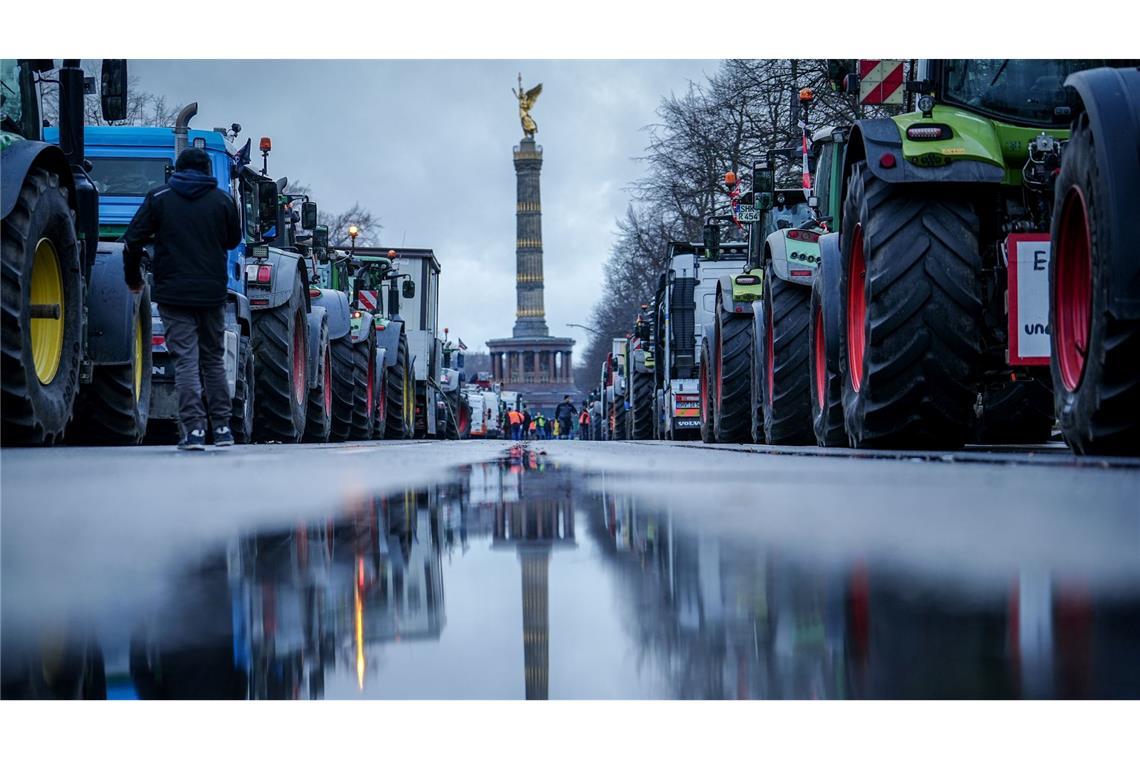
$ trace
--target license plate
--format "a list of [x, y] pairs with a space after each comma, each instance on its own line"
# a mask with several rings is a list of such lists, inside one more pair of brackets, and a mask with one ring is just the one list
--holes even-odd
[[760, 213], [758, 209], [750, 207], [741, 207], [736, 214], [736, 219], [742, 223], [747, 223], [758, 222], [760, 218]]
[[699, 408], [699, 401], [682, 401], [676, 403], [676, 409], [695, 409]]

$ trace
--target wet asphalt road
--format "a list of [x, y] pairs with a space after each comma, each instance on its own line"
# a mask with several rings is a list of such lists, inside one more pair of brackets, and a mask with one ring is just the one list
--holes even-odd
[[165, 448], [6, 450], [0, 455], [3, 696], [282, 698], [719, 698], [1140, 697], [1140, 461], [1078, 459], [1057, 448], [928, 455], [632, 443], [535, 442], [511, 450], [509, 442], [471, 442], [309, 446], [260, 446], [182, 455]]

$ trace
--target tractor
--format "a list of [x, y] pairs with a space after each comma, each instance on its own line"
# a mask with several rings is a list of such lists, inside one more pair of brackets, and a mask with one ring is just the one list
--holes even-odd
[[[55, 67], [53, 60], [18, 60], [0, 61], [0, 82], [3, 86], [1, 144], [3, 167], [0, 194], [2, 208], [3, 314], [0, 401], [4, 445], [50, 445], [64, 439], [105, 443], [138, 443], [145, 434], [151, 384], [151, 309], [148, 287], [132, 294], [124, 281], [122, 248], [99, 242], [99, 194], [89, 174], [85, 153], [84, 96], [96, 88], [76, 59], [66, 59], [56, 72], [59, 90], [58, 146], [45, 139], [39, 92]], [[100, 90], [102, 117], [107, 120], [126, 119], [127, 73], [125, 60], [106, 60], [102, 64]]]
[[654, 438], [656, 418], [655, 411], [655, 356], [653, 348], [653, 326], [647, 305], [642, 305], [628, 343], [628, 355], [625, 367], [625, 386], [629, 389], [624, 402], [627, 408], [625, 437], [629, 440], [649, 440]]
[[[1108, 220], [1091, 221], [1086, 191], [1094, 186], [1108, 209], [1127, 208], [1123, 187], [1101, 188], [1088, 172], [1110, 171], [1105, 145], [1120, 149], [1114, 156], [1132, 157], [1136, 132], [1134, 72], [1077, 75], [1066, 89], [1066, 77], [1106, 63], [1090, 60], [923, 60], [913, 64], [905, 88], [912, 111], [891, 118], [858, 120], [852, 127], [841, 171], [843, 195], [838, 246], [821, 243], [822, 271], [838, 275], [838, 287], [821, 287], [823, 314], [838, 313], [840, 323], [817, 352], [836, 355], [837, 383], [815, 383], [829, 409], [839, 395], [848, 442], [855, 447], [942, 448], [972, 443], [1038, 443], [1050, 438], [1056, 404], [1067, 440], [1079, 452], [1135, 446], [1136, 404], [1116, 398], [1136, 399], [1135, 361], [1109, 358], [1137, 334], [1127, 331], [1101, 339], [1097, 376], [1084, 387], [1091, 324], [1135, 325], [1127, 283], [1108, 290], [1105, 272], [1071, 263], [1068, 253], [1087, 263], [1096, 247], [1099, 263], [1116, 265], [1113, 281], [1136, 267], [1113, 243], [1092, 245], [1088, 231], [1079, 245], [1067, 230], [1110, 229]], [[1099, 307], [1089, 308], [1080, 293], [1092, 293], [1089, 277], [1099, 285]], [[1060, 240], [1061, 262], [1051, 262], [1051, 231]], [[1061, 167], [1067, 144], [1077, 151], [1069, 169]], [[1131, 128], [1132, 148], [1123, 148], [1119, 135]], [[1086, 404], [1065, 405], [1081, 391]], [[1078, 141], [1070, 140], [1075, 115]], [[1070, 318], [1074, 308], [1090, 317]]]

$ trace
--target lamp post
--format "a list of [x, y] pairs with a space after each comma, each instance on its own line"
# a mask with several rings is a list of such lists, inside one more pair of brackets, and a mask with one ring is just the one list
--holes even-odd
[[352, 252], [354, 255], [355, 249], [355, 241], [359, 233], [359, 228], [355, 225], [350, 225], [348, 229], [348, 233], [351, 240], [351, 244]]
[[605, 337], [602, 333], [594, 329], [581, 324], [573, 323], [566, 323], [566, 326], [571, 327], [575, 327], [584, 330], [600, 337]]

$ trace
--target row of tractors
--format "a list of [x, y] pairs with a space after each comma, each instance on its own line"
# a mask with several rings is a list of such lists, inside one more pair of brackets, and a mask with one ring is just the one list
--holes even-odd
[[[451, 366], [454, 349], [437, 336], [439, 263], [430, 249], [355, 248], [345, 251], [329, 246], [329, 228], [318, 224], [318, 206], [306, 195], [289, 192], [287, 179], [269, 177], [270, 138], [260, 138], [261, 170], [251, 166], [251, 139], [238, 148], [239, 125], [209, 130], [190, 129], [197, 103], [182, 108], [173, 127], [88, 127], [84, 126], [84, 96], [97, 88], [76, 60], [64, 60], [58, 71], [51, 60], [3, 61], [3, 444], [48, 445], [59, 442], [127, 444], [175, 440], [179, 434], [174, 372], [157, 306], [149, 300], [150, 285], [135, 295], [124, 285], [122, 236], [147, 192], [167, 182], [179, 151], [191, 145], [207, 152], [218, 187], [231, 194], [241, 213], [245, 240], [230, 253], [224, 361], [232, 403], [231, 425], [236, 441], [314, 442], [456, 435], [459, 371]], [[110, 122], [126, 118], [127, 77], [125, 60], [104, 60], [99, 85], [103, 120]], [[54, 71], [59, 87], [59, 126], [44, 128], [38, 91]]]
[[[811, 129], [808, 125], [814, 92], [800, 91], [802, 147], [771, 150], [751, 166], [751, 188], [731, 171], [726, 176], [726, 212], [708, 219], [700, 242], [672, 241], [652, 306], [645, 305], [628, 337], [615, 340], [590, 401], [596, 439], [699, 438], [705, 442], [932, 449], [1047, 442], [1056, 431], [1080, 454], [1134, 454], [1140, 451], [1140, 237], [1129, 210], [1140, 208], [1140, 68], [1107, 61], [933, 60], [912, 62], [905, 84], [906, 113]], [[856, 61], [837, 61], [830, 67], [837, 90], [858, 90]]]

